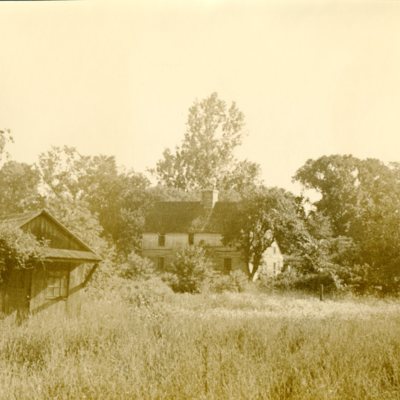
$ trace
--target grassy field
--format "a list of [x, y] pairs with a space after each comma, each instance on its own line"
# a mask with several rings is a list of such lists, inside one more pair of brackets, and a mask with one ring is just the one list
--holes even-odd
[[328, 300], [322, 303], [316, 299], [300, 295], [245, 294], [193, 295], [170, 294], [158, 301], [117, 296], [110, 295], [100, 300], [90, 300], [78, 318], [65, 318], [41, 314], [18, 327], [8, 318], [0, 322], [0, 399], [270, 399], [400, 399], [400, 304], [395, 301], [371, 300]]

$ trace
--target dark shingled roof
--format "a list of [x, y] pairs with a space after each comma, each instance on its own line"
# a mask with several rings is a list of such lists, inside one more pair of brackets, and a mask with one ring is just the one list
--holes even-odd
[[201, 202], [173, 201], [168, 202], [159, 202], [154, 204], [148, 211], [146, 215], [146, 220], [144, 232], [161, 233], [176, 233], [197, 232], [222, 233], [224, 223], [236, 217], [238, 210], [238, 203], [232, 202], [217, 202], [212, 210], [204, 208]]

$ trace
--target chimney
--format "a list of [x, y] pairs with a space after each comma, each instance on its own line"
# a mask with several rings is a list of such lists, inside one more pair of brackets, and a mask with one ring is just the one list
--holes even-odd
[[201, 202], [204, 208], [208, 209], [212, 209], [217, 201], [218, 201], [218, 190], [212, 189], [208, 190], [203, 190], [202, 193], [202, 198]]

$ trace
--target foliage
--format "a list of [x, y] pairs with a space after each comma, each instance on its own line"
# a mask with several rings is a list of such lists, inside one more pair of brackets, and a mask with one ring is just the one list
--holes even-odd
[[141, 238], [144, 222], [144, 209], [153, 201], [146, 191], [149, 185], [149, 181], [142, 174], [131, 171], [119, 171], [114, 157], [97, 156], [90, 159], [89, 171], [85, 176], [83, 185], [86, 189], [87, 202], [92, 213], [98, 215], [99, 221], [104, 230], [104, 235], [109, 236], [114, 243], [118, 251], [128, 255], [131, 251], [140, 249]]
[[182, 189], [173, 187], [165, 186], [158, 184], [158, 185], [150, 187], [145, 190], [148, 195], [149, 202], [172, 201], [197, 201], [199, 197], [200, 193], [195, 190], [188, 192]]
[[43, 248], [43, 243], [41, 243], [37, 240], [29, 233], [23, 232], [21, 229], [13, 227], [3, 222], [0, 226], [0, 269], [1, 279], [7, 279], [8, 272], [12, 269], [16, 269], [31, 268], [34, 263], [40, 262], [43, 258], [42, 250]]
[[101, 236], [103, 230], [96, 216], [89, 211], [84, 201], [75, 201], [61, 200], [57, 198], [46, 198], [46, 206], [52, 214], [53, 214], [70, 230], [97, 252], [100, 256], [105, 256], [112, 246], [105, 241]]
[[400, 275], [399, 267], [400, 263], [400, 179], [399, 169], [396, 164], [386, 165], [378, 160], [372, 159], [361, 160], [351, 156], [344, 156], [334, 155], [322, 157], [316, 160], [308, 160], [306, 164], [296, 172], [295, 178], [307, 188], [317, 190], [322, 198], [312, 203], [317, 211], [329, 218], [333, 232], [333, 236], [342, 236], [347, 237], [354, 242], [353, 265], [369, 265], [374, 272], [375, 284], [379, 281], [386, 292], [398, 290]]
[[211, 286], [213, 291], [217, 293], [228, 292], [243, 292], [247, 290], [249, 286], [249, 281], [247, 275], [243, 272], [239, 270], [235, 270], [227, 274], [222, 274], [214, 277], [211, 282]]
[[244, 194], [249, 191], [253, 190], [256, 186], [262, 184], [261, 173], [261, 169], [260, 165], [254, 162], [247, 160], [243, 160], [237, 161], [235, 160], [228, 173], [226, 173], [216, 187], [220, 188], [222, 192], [223, 191], [233, 191], [240, 194]]
[[318, 293], [321, 285], [324, 287], [324, 292], [335, 292], [339, 290], [343, 290], [344, 287], [339, 277], [335, 274], [330, 271], [323, 271], [320, 273], [296, 274], [286, 274], [277, 277], [275, 282], [273, 283], [276, 288], [297, 290], [314, 293]]
[[298, 246], [300, 241], [308, 234], [302, 220], [297, 199], [291, 194], [281, 189], [260, 187], [248, 193], [238, 205], [238, 215], [233, 219], [229, 219], [222, 221], [223, 229], [223, 242], [227, 245], [233, 245], [240, 249], [243, 253], [245, 261], [249, 267], [249, 275], [252, 279], [257, 271], [263, 260], [263, 254], [267, 250], [276, 239], [284, 252], [289, 251], [294, 247]]
[[48, 202], [59, 204], [58, 208], [77, 207], [88, 215], [91, 215], [89, 219], [97, 219], [102, 229], [97, 229], [96, 233], [110, 239], [119, 251], [127, 255], [133, 250], [138, 248], [144, 221], [143, 210], [147, 197], [145, 190], [150, 182], [141, 174], [137, 174], [132, 171], [119, 171], [114, 157], [101, 155], [95, 156], [83, 156], [75, 148], [64, 146], [63, 148], [55, 147], [39, 156], [38, 166], [45, 189]]
[[155, 268], [152, 262], [148, 259], [142, 257], [133, 252], [127, 257], [125, 262], [118, 268], [118, 275], [126, 279], [139, 279], [146, 280], [151, 278], [155, 276]]
[[174, 153], [169, 148], [164, 151], [163, 158], [159, 160], [154, 171], [159, 182], [166, 186], [190, 191], [212, 187], [223, 189], [233, 188], [240, 189], [251, 186], [258, 177], [260, 170], [258, 165], [247, 160], [239, 162], [234, 158], [233, 151], [242, 141], [242, 129], [244, 125], [244, 116], [234, 102], [228, 107], [224, 101], [219, 99], [217, 93], [212, 93], [210, 96], [200, 101], [195, 101], [190, 108], [187, 123], [187, 129], [181, 146], [176, 148]]
[[9, 143], [13, 143], [13, 137], [10, 130], [8, 129], [0, 129], [0, 163], [5, 161], [3, 160], [8, 158], [8, 153], [6, 152], [6, 148]]
[[176, 253], [173, 261], [167, 268], [168, 274], [164, 275], [165, 280], [169, 283], [173, 290], [177, 292], [186, 292], [193, 293], [200, 292], [203, 285], [207, 284], [215, 275], [215, 273], [212, 262], [207, 257], [205, 249], [200, 246], [187, 246]]
[[37, 170], [32, 166], [27, 164], [14, 161], [8, 161], [0, 168], [0, 188], [1, 192], [0, 205], [0, 214], [5, 215], [16, 213], [20, 213], [39, 208], [43, 204], [43, 200], [39, 192], [40, 177]]
[[1, 193], [0, 204], [0, 215], [6, 215], [23, 212], [41, 205], [41, 197], [39, 193], [39, 188], [40, 178], [37, 170], [32, 166], [27, 164], [9, 160], [9, 156], [6, 150], [8, 144], [13, 142], [13, 138], [9, 130], [0, 130], [0, 189]]
[[154, 276], [144, 280], [136, 280], [128, 283], [124, 282], [119, 288], [118, 293], [121, 297], [123, 301], [138, 307], [145, 307], [156, 308], [158, 304], [168, 299], [173, 293], [170, 287], [159, 277]]

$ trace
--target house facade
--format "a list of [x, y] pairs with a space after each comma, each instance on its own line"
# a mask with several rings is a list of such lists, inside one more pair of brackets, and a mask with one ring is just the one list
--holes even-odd
[[43, 259], [31, 268], [23, 269], [14, 269], [11, 265], [2, 275], [0, 283], [0, 311], [4, 314], [9, 314], [15, 312], [24, 315], [50, 309], [54, 311], [66, 311], [70, 314], [78, 313], [81, 305], [81, 291], [86, 285], [95, 271], [101, 259], [93, 250], [46, 210], [7, 217], [0, 222], [33, 234], [37, 239], [45, 241], [46, 245], [43, 249]]
[[[161, 270], [173, 261], [175, 252], [189, 245], [203, 245], [208, 251], [216, 268], [223, 273], [228, 273], [235, 270], [240, 270], [247, 273], [248, 267], [240, 250], [232, 246], [224, 246], [223, 241], [223, 222], [230, 218], [235, 218], [235, 213], [237, 209], [237, 202], [218, 202], [218, 190], [204, 190], [201, 201], [195, 202], [179, 201], [156, 203], [147, 214], [144, 232], [142, 238], [142, 255], [151, 260]], [[264, 253], [264, 263], [260, 268], [259, 273], [271, 276], [278, 274], [283, 266], [283, 258], [278, 245], [275, 241]]]

